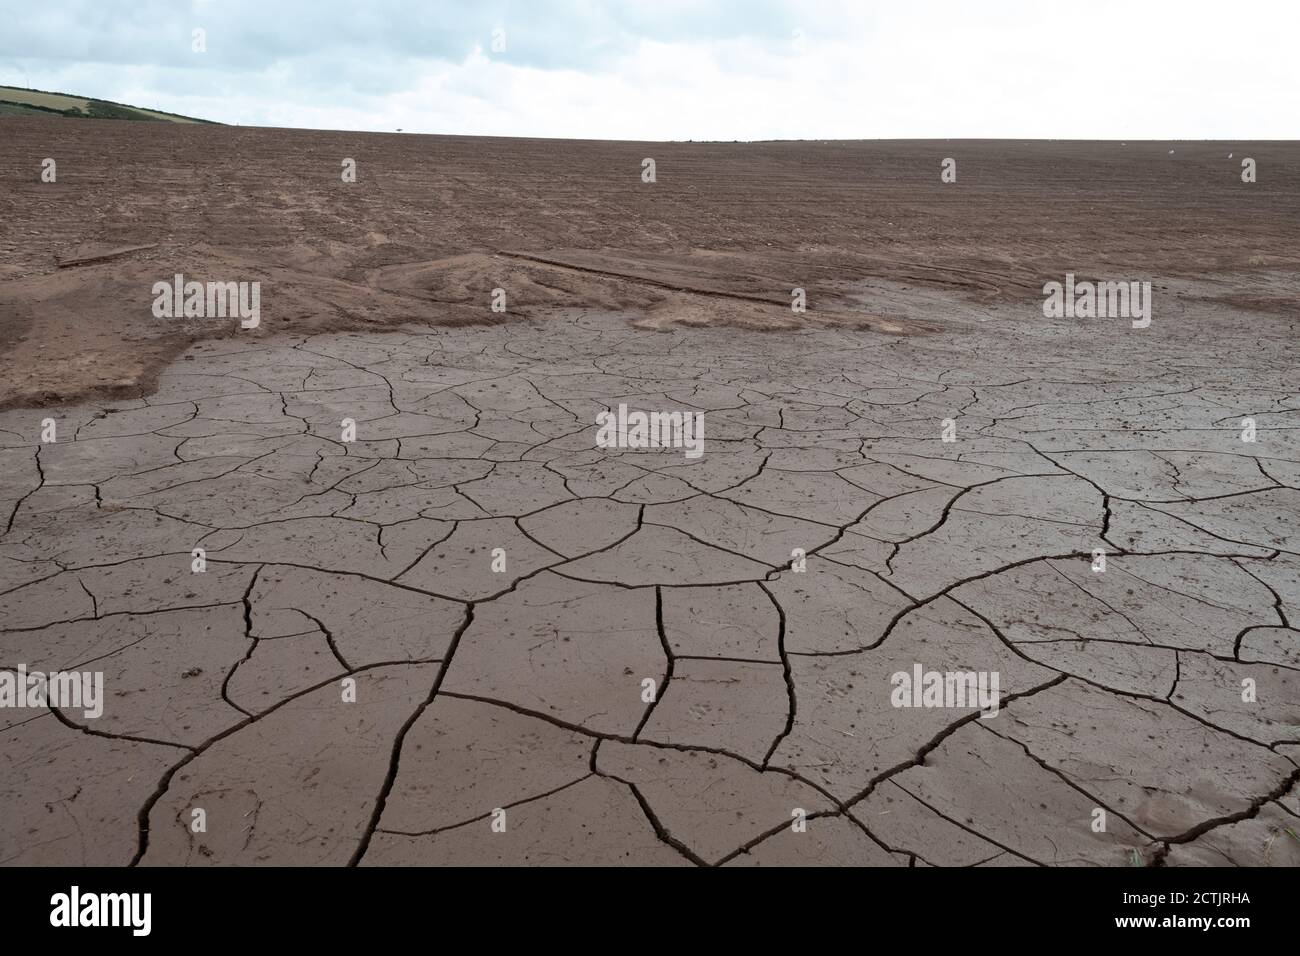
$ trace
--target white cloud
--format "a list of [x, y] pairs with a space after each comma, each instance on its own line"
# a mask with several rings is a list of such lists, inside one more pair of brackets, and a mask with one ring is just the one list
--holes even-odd
[[[243, 124], [476, 134], [634, 139], [727, 139], [926, 137], [1096, 138], [1300, 138], [1300, 61], [1289, 47], [1300, 30], [1300, 5], [1279, 0], [1246, 6], [1204, 2], [1095, 2], [914, 0], [908, 3], [777, 3], [765, 21], [747, 23], [744, 5], [727, 8], [731, 23], [706, 20], [674, 33], [671, 18], [661, 9], [651, 36], [630, 34], [628, 7], [618, 17], [599, 4], [570, 4], [553, 22], [533, 23], [534, 7], [485, 19], [505, 23], [508, 41], [505, 54], [485, 53], [490, 31], [468, 28], [458, 54], [421, 55], [420, 43], [405, 40], [386, 57], [383, 37], [354, 22], [355, 46], [333, 36], [329, 44], [312, 43], [313, 31], [328, 29], [329, 16], [320, 17], [296, 47], [278, 32], [266, 49], [203, 65], [141, 49], [137, 65], [7, 56], [0, 60], [0, 81], [78, 93]], [[117, 39], [113, 56], [127, 59], [135, 39]], [[797, 48], [789, 24], [797, 23], [805, 38]], [[129, 38], [151, 35], [134, 23]]]

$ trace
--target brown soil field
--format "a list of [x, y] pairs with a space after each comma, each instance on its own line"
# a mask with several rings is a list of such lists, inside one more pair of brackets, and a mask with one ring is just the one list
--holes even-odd
[[[1285, 143], [884, 142], [614, 143], [311, 132], [50, 119], [0, 122], [0, 865], [438, 865], [1300, 866], [1300, 824], [1300, 144]], [[178, 273], [198, 282], [260, 282], [261, 324], [245, 331], [236, 318], [155, 318], [153, 287]], [[1072, 273], [1084, 280], [1149, 282], [1150, 321], [1048, 314], [1043, 285]], [[666, 443], [608, 426], [614, 409], [680, 423]], [[14, 692], [36, 673], [62, 696]], [[57, 182], [40, 181], [43, 159], [57, 160]], [[940, 181], [944, 158], [957, 160], [957, 182]]]
[[[1000, 141], [652, 143], [481, 138], [7, 118], [0, 127], [0, 345], [6, 357], [0, 407], [149, 394], [162, 367], [196, 338], [233, 334], [231, 324], [153, 318], [151, 284], [182, 272], [189, 279], [262, 281], [263, 332], [306, 332], [537, 319], [558, 308], [627, 309], [646, 327], [729, 325], [757, 328], [850, 325], [897, 333], [941, 331], [944, 322], [899, 319], [844, 295], [846, 287], [871, 278], [953, 291], [978, 302], [1032, 303], [1046, 280], [1064, 273], [1235, 279], [1218, 293], [1229, 304], [1293, 315], [1296, 300], [1276, 283], [1300, 267], [1300, 147], [1291, 143], [1018, 142]], [[793, 287], [807, 289], [809, 311], [795, 317], [788, 306]], [[1247, 155], [1258, 162], [1258, 182], [1242, 183], [1239, 163]], [[490, 312], [491, 289], [509, 289], [507, 314]], [[940, 182], [940, 163], [957, 159], [958, 182]], [[40, 181], [41, 161], [57, 161], [57, 182]], [[341, 181], [343, 159], [357, 160], [357, 182]], [[655, 159], [656, 183], [641, 181], [641, 162]]]

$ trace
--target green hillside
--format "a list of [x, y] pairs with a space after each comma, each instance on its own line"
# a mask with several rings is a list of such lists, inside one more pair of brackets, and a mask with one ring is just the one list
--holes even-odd
[[55, 116], [183, 123], [205, 123], [209, 121], [153, 110], [144, 109], [108, 101], [13, 87], [0, 86], [0, 117], [17, 115], [36, 116]]

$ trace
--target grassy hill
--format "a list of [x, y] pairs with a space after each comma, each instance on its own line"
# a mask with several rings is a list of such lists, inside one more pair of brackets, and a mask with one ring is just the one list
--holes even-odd
[[0, 86], [0, 116], [13, 115], [54, 115], [77, 118], [94, 118], [185, 123], [204, 123], [208, 121], [155, 110], [149, 110], [108, 101], [13, 87]]

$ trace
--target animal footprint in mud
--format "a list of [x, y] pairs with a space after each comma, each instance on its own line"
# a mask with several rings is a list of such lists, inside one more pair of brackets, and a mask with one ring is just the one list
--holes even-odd
[[840, 698], [847, 697], [853, 689], [851, 684], [830, 678], [827, 678], [820, 681], [820, 685], [824, 688], [828, 696]]
[[691, 705], [688, 709], [688, 713], [696, 720], [706, 720], [711, 714], [713, 709], [708, 703], [702, 702], [698, 702]]

